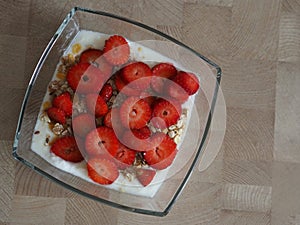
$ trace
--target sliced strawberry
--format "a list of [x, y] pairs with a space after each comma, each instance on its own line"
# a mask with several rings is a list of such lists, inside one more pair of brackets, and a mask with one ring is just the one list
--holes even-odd
[[142, 62], [135, 62], [125, 66], [121, 71], [121, 75], [123, 80], [126, 84], [133, 82], [131, 87], [138, 90], [145, 90], [149, 85], [151, 81], [152, 72], [150, 67], [146, 64]]
[[151, 80], [151, 86], [156, 92], [161, 93], [163, 92], [163, 90], [165, 79], [163, 78], [169, 78], [177, 74], [177, 70], [172, 64], [166, 63], [160, 63], [156, 65], [152, 68], [152, 70], [153, 76]]
[[103, 122], [104, 125], [110, 128], [112, 128], [111, 113], [111, 108], [104, 117]]
[[141, 90], [138, 90], [131, 87], [130, 84], [125, 85], [127, 84], [122, 80], [122, 78], [118, 73], [115, 78], [115, 84], [118, 91], [123, 93], [124, 94], [128, 96], [140, 96], [141, 92]]
[[53, 99], [52, 104], [53, 106], [60, 109], [64, 111], [66, 116], [71, 116], [72, 114], [72, 102], [71, 97], [69, 93], [70, 92], [65, 92], [57, 96]]
[[83, 160], [83, 157], [76, 143], [76, 141], [74, 137], [68, 136], [64, 136], [64, 137], [57, 139], [52, 145], [50, 149], [54, 154], [67, 161], [74, 162], [79, 162]]
[[101, 90], [100, 92], [100, 96], [104, 99], [104, 101], [108, 102], [107, 101], [112, 97], [113, 93], [113, 89], [111, 85], [109, 84], [105, 84]]
[[177, 100], [178, 102], [183, 103], [188, 100], [189, 96], [189, 94], [179, 85], [173, 81], [170, 80], [165, 82], [166, 91], [169, 96]]
[[156, 133], [152, 138], [152, 142], [155, 143], [155, 147], [152, 149], [144, 153], [144, 158], [147, 163], [147, 164], [156, 169], [157, 169], [161, 170], [166, 168], [171, 165], [175, 157], [177, 151], [176, 148], [176, 143], [167, 135], [163, 133]]
[[98, 158], [93, 158], [89, 160], [87, 164], [88, 176], [94, 181], [100, 184], [105, 185], [111, 184], [118, 178], [119, 174], [119, 173], [118, 169], [116, 165], [112, 160], [105, 157], [96, 157]]
[[151, 143], [149, 137], [151, 136], [151, 132], [149, 128], [148, 127], [144, 127], [140, 129], [126, 130], [122, 138], [122, 143], [127, 147], [134, 150], [139, 151], [146, 151], [150, 149], [151, 149]]
[[115, 157], [116, 161], [116, 163], [119, 169], [124, 169], [132, 165], [135, 160], [136, 153], [137, 152], [133, 150], [128, 148], [122, 144], [120, 142], [118, 150]]
[[124, 127], [121, 121], [120, 112], [120, 108], [112, 108], [111, 110], [110, 121], [112, 128], [119, 140], [121, 139], [124, 133], [128, 128]]
[[136, 176], [140, 183], [145, 187], [149, 185], [153, 179], [156, 174], [156, 171], [151, 169], [138, 168], [137, 170], [136, 168]]
[[103, 55], [103, 53], [101, 50], [95, 49], [88, 49], [83, 52], [80, 57], [80, 63], [88, 63], [92, 64], [100, 70], [105, 76], [105, 77], [109, 77], [110, 76], [112, 72], [112, 68], [113, 68], [111, 64], [107, 62], [107, 61]]
[[66, 116], [64, 111], [58, 108], [54, 107], [49, 107], [51, 108], [47, 109], [47, 113], [48, 117], [52, 120], [51, 121], [57, 122], [61, 124], [65, 124], [66, 122]]
[[161, 129], [164, 129], [176, 123], [179, 118], [181, 114], [181, 105], [175, 100], [158, 99], [154, 104], [153, 109], [153, 117], [151, 121], [154, 126]]
[[72, 125], [74, 133], [79, 136], [83, 138], [93, 129], [95, 128], [95, 121], [94, 117], [87, 113], [82, 113], [72, 119]]
[[195, 74], [191, 73], [188, 73], [183, 71], [179, 71], [177, 75], [173, 77], [172, 76], [172, 80], [182, 87], [188, 94], [188, 95], [192, 95], [194, 94], [198, 91], [199, 87], [199, 81]]
[[71, 67], [67, 74], [66, 78], [70, 87], [71, 87], [73, 91], [79, 91], [77, 92], [83, 94], [92, 93], [98, 93], [101, 89], [103, 85], [107, 78], [99, 69], [95, 67], [88, 63], [78, 63]]
[[145, 126], [146, 127], [143, 127], [139, 129], [133, 129], [132, 131], [135, 136], [140, 139], [146, 139], [150, 137], [151, 135], [151, 129], [150, 131], [149, 127]]
[[87, 63], [91, 64], [100, 57], [103, 53], [101, 50], [95, 49], [88, 49], [84, 51], [83, 51], [80, 56], [80, 60], [79, 58], [80, 63]]
[[120, 116], [123, 126], [133, 129], [138, 129], [143, 127], [146, 126], [147, 122], [150, 120], [152, 111], [148, 103], [144, 100], [137, 97], [130, 97], [125, 100], [121, 106], [120, 111]]
[[114, 35], [105, 41], [104, 52], [105, 53], [104, 55], [108, 62], [109, 62], [114, 65], [120, 65], [126, 63], [129, 59], [130, 53], [130, 49], [128, 43], [124, 37], [118, 35]]
[[104, 154], [109, 155], [114, 157], [115, 156], [119, 146], [119, 142], [112, 128], [104, 127], [106, 126], [101, 126], [91, 131], [86, 135], [85, 146], [86, 150], [89, 155], [99, 155]]
[[156, 100], [157, 99], [156, 96], [151, 93], [150, 93], [146, 91], [145, 91], [140, 94], [140, 98], [145, 100], [150, 106], [151, 108], [153, 105], [153, 104]]
[[106, 103], [102, 97], [100, 95], [96, 94], [89, 94], [87, 95], [86, 96], [86, 105], [89, 112], [96, 117], [100, 117], [105, 115], [108, 111], [108, 107]]
[[176, 148], [175, 151], [174, 151], [166, 158], [158, 162], [153, 165], [151, 165], [151, 167], [159, 170], [162, 170], [170, 166], [173, 162], [176, 156], [178, 150]]
[[97, 59], [93, 64], [95, 66], [103, 73], [106, 78], [108, 78], [112, 75], [113, 67], [106, 59], [103, 55]]

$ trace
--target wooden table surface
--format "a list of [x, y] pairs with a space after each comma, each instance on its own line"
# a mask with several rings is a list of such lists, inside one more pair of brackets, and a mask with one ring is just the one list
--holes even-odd
[[[300, 224], [300, 61], [300, 0], [158, 0], [154, 1], [140, 0], [135, 1], [125, 0], [79, 0], [71, 1], [55, 0], [51, 1], [41, 0], [0, 0], [0, 72], [0, 125], [0, 224], [48, 224], [52, 225], [69, 224], [163, 224], [260, 225], [293, 225]], [[160, 218], [135, 214], [115, 209], [77, 195], [46, 179], [13, 159], [11, 154], [13, 139], [22, 100], [29, 80], [35, 66], [44, 48], [68, 11], [75, 5], [109, 12], [131, 18], [145, 23], [171, 35], [213, 60], [223, 68], [222, 89], [225, 97], [227, 110], [227, 125], [225, 138], [218, 155], [209, 168], [203, 172], [195, 171], [179, 199], [166, 217]]]

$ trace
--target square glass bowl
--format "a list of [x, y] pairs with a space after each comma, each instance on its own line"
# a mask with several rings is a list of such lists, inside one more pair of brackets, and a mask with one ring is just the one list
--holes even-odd
[[[117, 208], [133, 212], [159, 216], [167, 215], [186, 184], [195, 166], [208, 135], [221, 78], [221, 70], [219, 66], [187, 46], [171, 37], [153, 28], [135, 21], [114, 15], [108, 13], [75, 7], [68, 14], [50, 41], [43, 53], [34, 71], [28, 86], [21, 109], [13, 149], [13, 156], [18, 160], [44, 176], [68, 189], [97, 201], [104, 203]], [[162, 55], [171, 62], [175, 63], [177, 67], [195, 73], [200, 81], [200, 89], [194, 97], [189, 109], [189, 122], [185, 127], [185, 135], [178, 149], [178, 153], [172, 165], [166, 170], [164, 178], [156, 182], [157, 187], [156, 193], [150, 197], [126, 193], [126, 187], [116, 190], [111, 189], [107, 186], [89, 182], [53, 166], [33, 151], [31, 146], [36, 124], [41, 106], [50, 81], [63, 54], [74, 38], [82, 30], [94, 31], [111, 35], [116, 34], [121, 35], [131, 42], [137, 43]]]

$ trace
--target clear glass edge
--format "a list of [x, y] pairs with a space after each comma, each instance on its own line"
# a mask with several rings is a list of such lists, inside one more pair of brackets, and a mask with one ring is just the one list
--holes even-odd
[[[67, 15], [49, 42], [41, 56], [30, 80], [23, 100], [17, 125], [13, 146], [12, 154], [14, 158], [32, 169], [42, 175], [66, 188], [82, 195], [110, 206], [132, 212], [162, 217], [167, 215], [183, 190], [193, 171], [193, 170], [199, 159], [200, 153], [206, 141], [210, 127], [211, 122], [215, 106], [222, 75], [222, 71], [220, 67], [212, 61], [194, 50], [181, 42], [166, 34], [142, 23], [106, 12], [93, 10], [79, 7], [74, 7]], [[121, 20], [143, 28], [159, 35], [169, 40], [178, 45], [187, 49], [216, 69], [216, 84], [212, 101], [210, 111], [201, 142], [193, 161], [183, 180], [169, 203], [164, 211], [156, 211], [134, 208], [120, 204], [96, 197], [71, 186], [71, 185], [65, 183], [45, 172], [27, 161], [18, 155], [17, 153], [19, 137], [23, 118], [28, 98], [35, 81], [44, 62], [56, 41], [62, 32], [76, 12], [79, 11], [96, 14]]]

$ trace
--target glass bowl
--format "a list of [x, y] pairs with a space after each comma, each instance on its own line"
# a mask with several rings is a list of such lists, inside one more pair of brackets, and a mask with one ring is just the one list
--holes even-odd
[[[13, 147], [13, 156], [18, 160], [37, 172], [68, 189], [95, 200], [123, 210], [158, 216], [166, 216], [186, 184], [197, 162], [208, 135], [221, 79], [221, 69], [216, 64], [179, 41], [149, 26], [118, 16], [103, 12], [75, 7], [68, 14], [50, 41], [43, 53], [33, 73], [25, 95], [20, 114]], [[103, 33], [109, 35], [117, 34], [136, 44], [129, 47], [140, 46], [133, 51], [133, 58], [149, 62], [166, 61], [174, 63], [179, 68], [194, 73], [200, 81], [200, 89], [191, 99], [188, 109], [188, 119], [184, 129], [184, 135], [180, 143], [176, 157], [172, 165], [163, 171], [161, 177], [145, 188], [135, 184], [129, 185], [120, 183], [116, 184], [117, 188], [112, 188], [108, 185], [101, 185], [94, 183], [56, 167], [38, 154], [32, 148], [33, 139], [37, 133], [35, 129], [36, 123], [39, 119], [41, 106], [44, 102], [45, 93], [63, 54], [69, 49], [73, 39], [83, 30]], [[143, 47], [146, 51], [139, 52]]]

